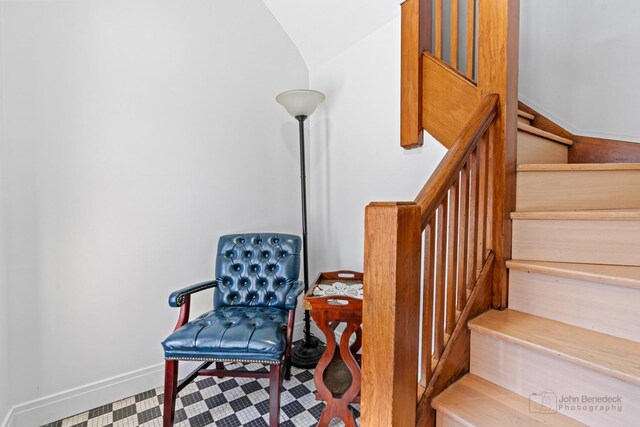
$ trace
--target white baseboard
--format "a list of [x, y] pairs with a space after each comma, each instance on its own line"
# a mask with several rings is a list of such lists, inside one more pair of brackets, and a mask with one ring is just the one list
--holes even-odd
[[[14, 406], [8, 411], [0, 427], [30, 427], [41, 425], [77, 414], [157, 387], [162, 385], [164, 364], [160, 363], [152, 366], [75, 388]], [[304, 335], [304, 321], [295, 322], [293, 341], [302, 339]], [[200, 363], [196, 362], [186, 362], [181, 364], [180, 374], [185, 374], [190, 372]], [[314, 323], [312, 323], [312, 333], [324, 341], [324, 336]]]
[[80, 413], [133, 395], [141, 392], [155, 388], [162, 384], [164, 363], [152, 366], [109, 378], [17, 405], [11, 408], [1, 427], [31, 427], [41, 425]]

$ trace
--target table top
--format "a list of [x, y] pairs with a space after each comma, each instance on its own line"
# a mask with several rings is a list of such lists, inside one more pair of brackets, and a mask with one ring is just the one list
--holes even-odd
[[303, 301], [303, 307], [308, 310], [317, 309], [344, 309], [361, 310], [363, 295], [363, 278], [361, 273], [343, 270], [334, 272], [321, 273], [306, 294]]

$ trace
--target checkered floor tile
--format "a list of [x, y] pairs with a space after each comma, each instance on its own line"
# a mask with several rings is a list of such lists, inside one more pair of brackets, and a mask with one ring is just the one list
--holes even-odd
[[[268, 391], [268, 379], [199, 377], [180, 392], [176, 404], [175, 427], [202, 427], [207, 426], [230, 427], [268, 427], [269, 396]], [[68, 418], [47, 424], [42, 427], [107, 427], [162, 426], [162, 417], [163, 389], [160, 387]], [[314, 392], [313, 371], [297, 369], [293, 366], [291, 381], [284, 381], [281, 396], [280, 427], [301, 427], [316, 426], [325, 404], [315, 400]], [[247, 370], [257, 370], [266, 368], [260, 364], [244, 365]], [[343, 426], [342, 422], [334, 420], [330, 427]], [[359, 405], [353, 405], [355, 416], [359, 417]], [[236, 369], [241, 365], [227, 365], [227, 369]]]

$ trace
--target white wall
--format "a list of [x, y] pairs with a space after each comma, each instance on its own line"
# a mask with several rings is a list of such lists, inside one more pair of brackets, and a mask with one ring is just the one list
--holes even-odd
[[[5, 126], [3, 112], [4, 96], [0, 79], [0, 296], [0, 335], [0, 362], [0, 425], [2, 425], [4, 419], [10, 408], [9, 369], [9, 315], [8, 311], [10, 302], [7, 297], [9, 290], [6, 273], [5, 240], [4, 213], [4, 199], [6, 184], [5, 143], [4, 128]], [[0, 31], [0, 76], [3, 68], [2, 41], [2, 35]], [[0, 28], [2, 27], [3, 15], [0, 7]]]
[[[308, 71], [298, 51], [261, 1], [155, 0], [81, 1], [0, 1], [3, 116], [6, 162], [5, 221], [11, 325], [9, 382], [1, 380], [0, 409], [9, 388], [13, 405], [96, 383], [117, 381], [120, 376], [162, 363], [161, 341], [172, 329], [178, 313], [166, 304], [171, 290], [212, 277], [215, 242], [222, 233], [256, 230], [299, 231], [299, 207], [297, 126], [273, 98], [281, 91], [308, 85]], [[210, 306], [209, 294], [196, 305], [195, 313]], [[76, 409], [69, 405], [64, 416]]]
[[619, 0], [614, 2], [607, 0], [522, 0], [521, 5], [521, 18], [519, 86], [521, 100], [573, 132], [579, 134], [640, 142], [640, 127], [638, 101], [640, 94], [637, 72], [640, 67], [640, 56], [637, 51], [640, 44], [640, 4], [635, 0]]
[[311, 219], [310, 240], [312, 252], [312, 272], [346, 269], [362, 270], [364, 241], [364, 208], [370, 201], [412, 201], [445, 153], [445, 149], [427, 134], [423, 148], [406, 151], [399, 146], [400, 54], [400, 18], [398, 17], [321, 65], [310, 68], [310, 87], [325, 92], [327, 100], [312, 117], [310, 166], [311, 172]]
[[263, 0], [267, 6], [275, 16], [297, 46], [310, 69], [322, 64], [400, 15], [400, 0], [294, 0]]

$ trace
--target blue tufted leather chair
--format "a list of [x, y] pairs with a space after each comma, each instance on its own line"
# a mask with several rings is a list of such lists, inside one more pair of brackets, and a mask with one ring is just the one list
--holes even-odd
[[[165, 355], [164, 427], [173, 426], [176, 395], [197, 376], [250, 376], [270, 379], [270, 427], [278, 426], [279, 414], [281, 378], [290, 379], [291, 357], [291, 343], [293, 334], [294, 314], [298, 298], [303, 288], [303, 283], [299, 281], [301, 239], [297, 236], [271, 233], [223, 235], [218, 241], [215, 280], [199, 283], [174, 292], [169, 296], [169, 306], [181, 308], [178, 321], [173, 333], [162, 343]], [[189, 322], [190, 296], [200, 290], [214, 288], [213, 309]], [[225, 370], [224, 362], [261, 363], [269, 365], [269, 370], [256, 372]], [[198, 368], [178, 383], [178, 360], [203, 361]], [[217, 369], [207, 369], [214, 362]]]

